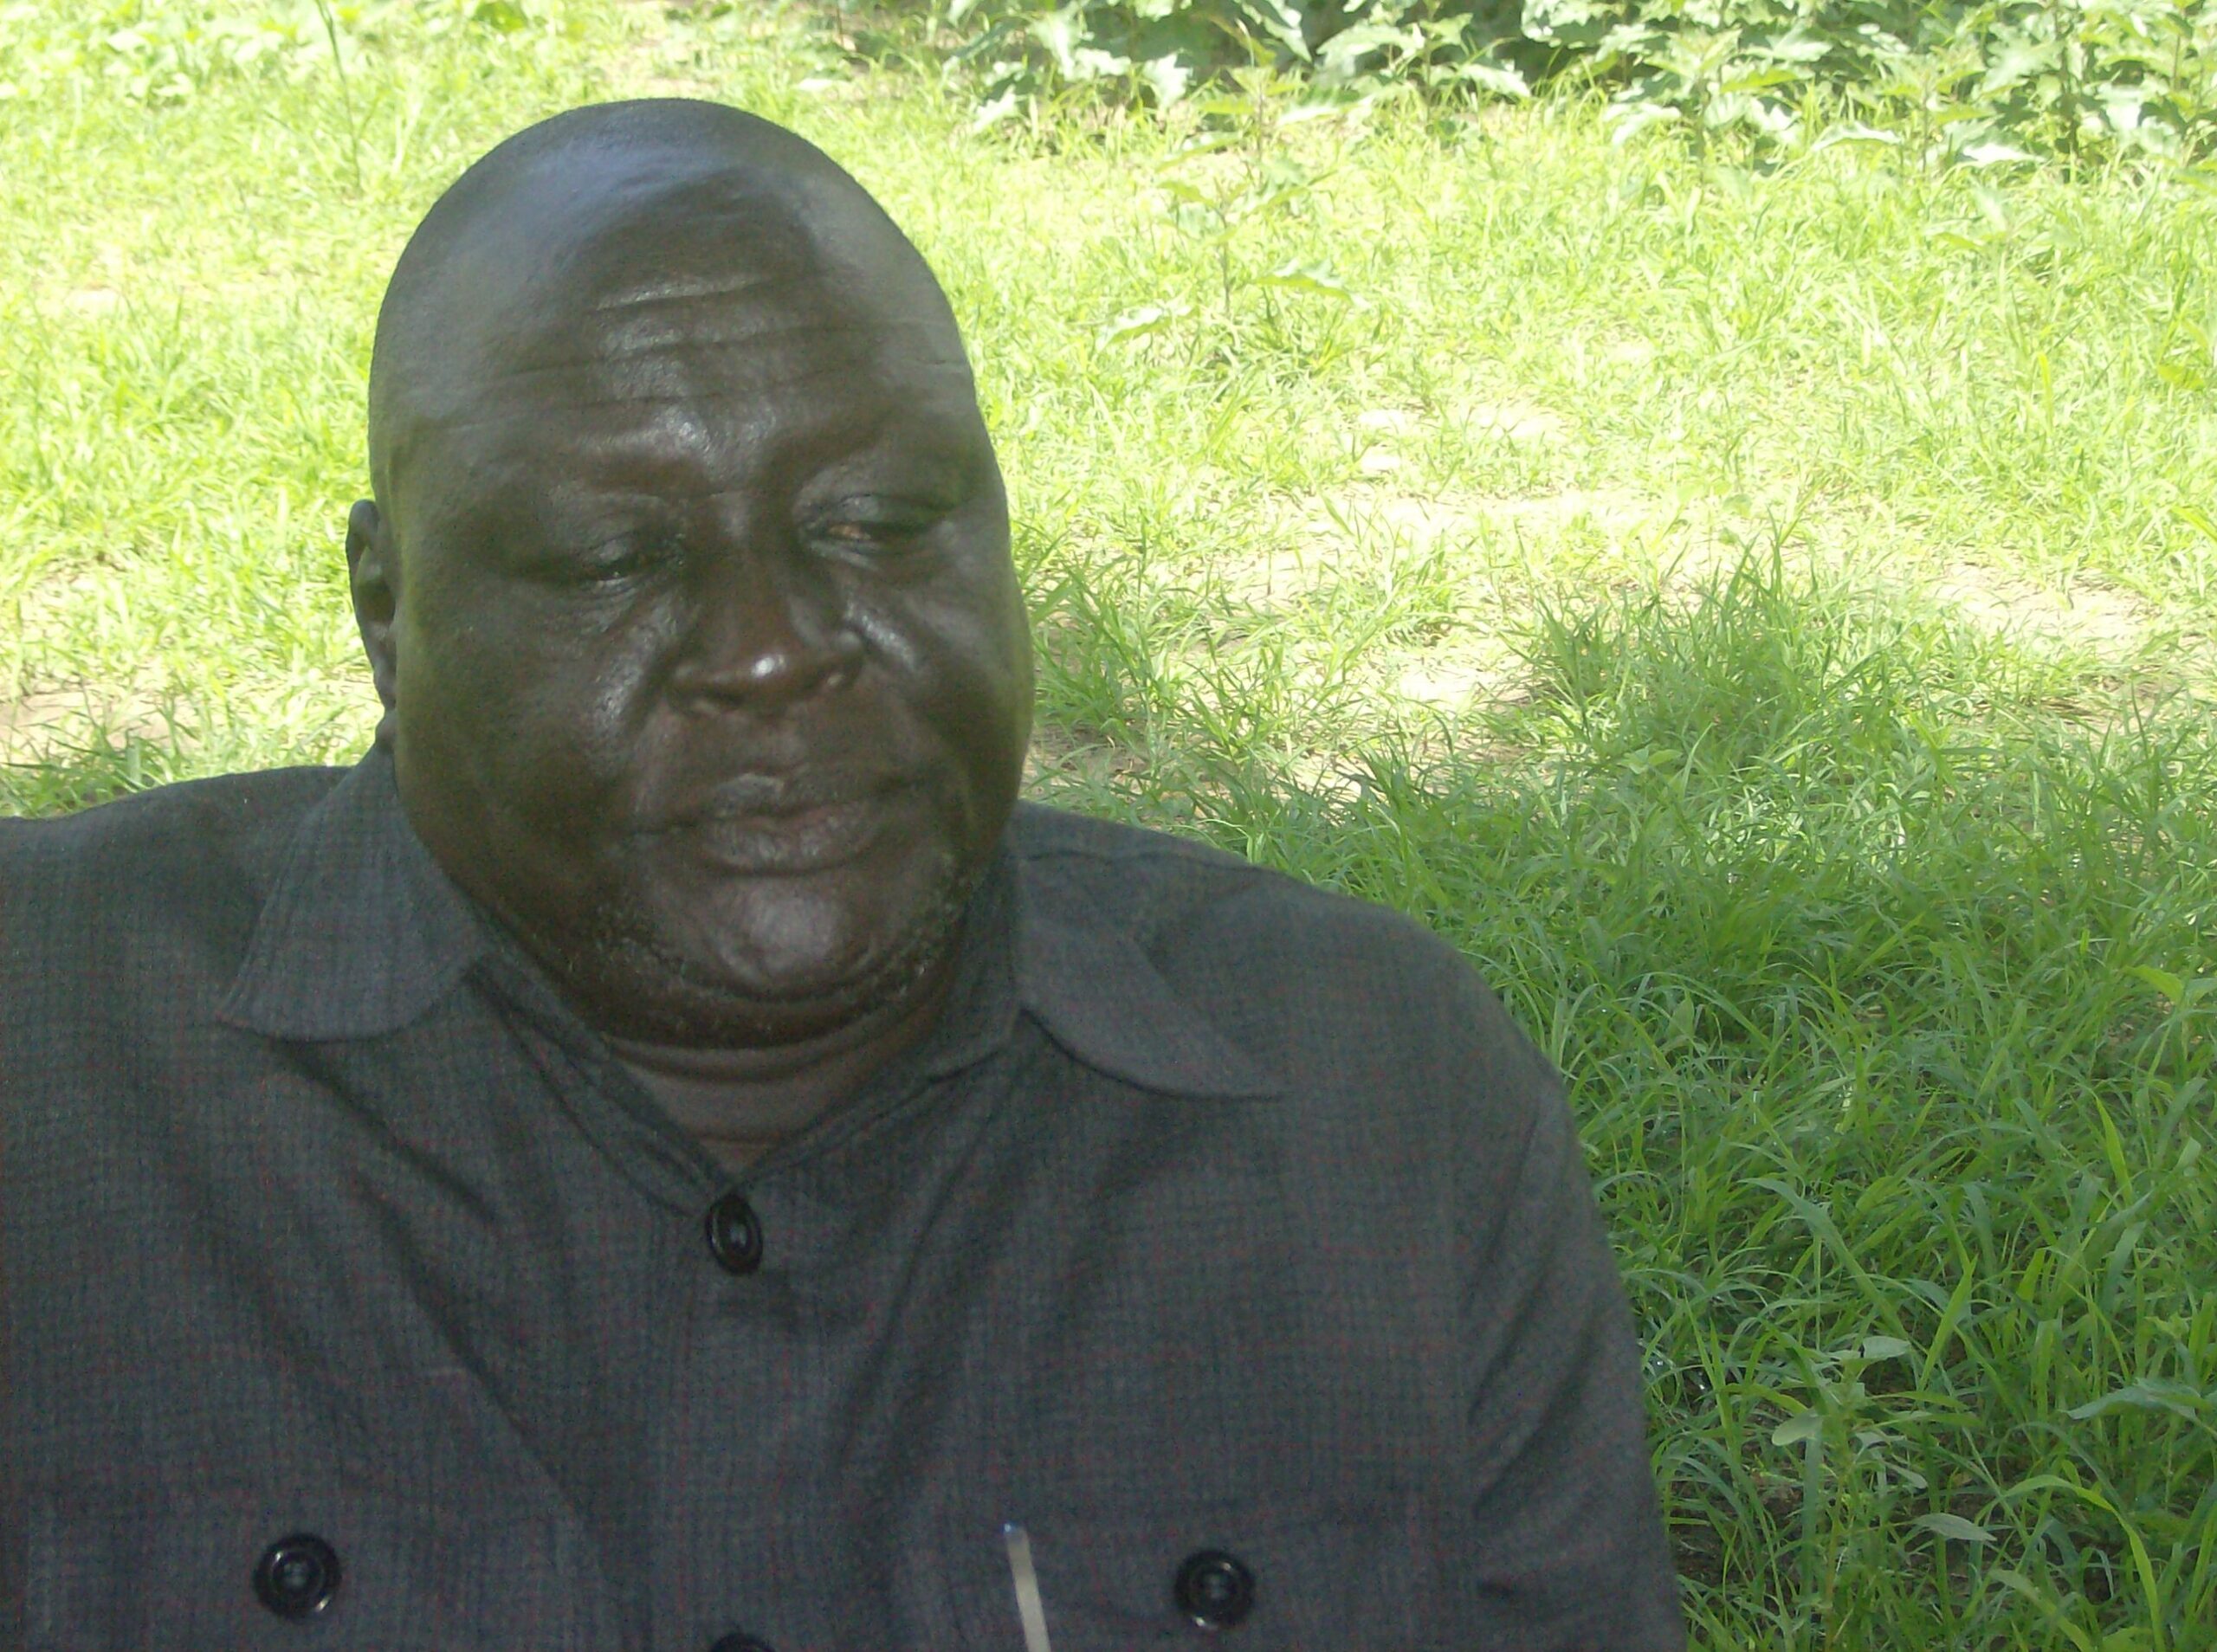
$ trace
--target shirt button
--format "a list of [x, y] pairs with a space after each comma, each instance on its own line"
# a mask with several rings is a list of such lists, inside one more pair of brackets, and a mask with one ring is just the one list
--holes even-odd
[[1180, 1565], [1173, 1584], [1173, 1597], [1178, 1610], [1202, 1629], [1214, 1631], [1233, 1628], [1244, 1621], [1251, 1611], [1255, 1598], [1255, 1578], [1247, 1566], [1236, 1557], [1220, 1550], [1200, 1550], [1191, 1554]]
[[307, 1619], [325, 1610], [339, 1590], [343, 1574], [339, 1556], [327, 1542], [313, 1533], [301, 1533], [285, 1537], [269, 1546], [257, 1563], [253, 1576], [253, 1587], [262, 1605], [277, 1617], [289, 1620]]
[[720, 1266], [734, 1275], [747, 1275], [757, 1270], [762, 1259], [762, 1236], [759, 1223], [749, 1203], [735, 1191], [725, 1193], [710, 1206], [706, 1216], [706, 1233], [709, 1249]]
[[773, 1652], [767, 1643], [753, 1636], [742, 1633], [734, 1633], [723, 1636], [713, 1643], [708, 1652]]

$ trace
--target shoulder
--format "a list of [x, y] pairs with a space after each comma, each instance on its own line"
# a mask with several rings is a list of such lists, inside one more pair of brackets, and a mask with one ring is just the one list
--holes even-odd
[[1242, 939], [1340, 938], [1399, 950], [1412, 947], [1444, 961], [1457, 957], [1432, 932], [1389, 908], [1315, 887], [1207, 845], [1166, 833], [1027, 803], [1018, 810], [1012, 837], [1029, 885], [1051, 905], [1133, 933], [1152, 950], [1160, 943], [1175, 951], [1215, 934]]
[[1455, 996], [1478, 984], [1463, 957], [1425, 926], [1384, 906], [1317, 887], [1212, 848], [1163, 833], [1029, 804], [1019, 810], [1013, 835], [1028, 889], [1054, 917], [1114, 928], [1131, 937], [1165, 974], [1200, 987], [1217, 981], [1227, 991], [1261, 991], [1277, 997], [1304, 981], [1380, 997]]
[[1180, 999], [1291, 1092], [1334, 1092], [1374, 1109], [1422, 1108], [1430, 1096], [1461, 1109], [1491, 1097], [1511, 1114], [1556, 1098], [1556, 1077], [1464, 957], [1423, 925], [1386, 907], [1318, 888], [1205, 846], [1169, 836], [1032, 806], [1019, 811], [1014, 837], [1028, 892], [1051, 917], [1120, 931], [1137, 946]]
[[66, 968], [66, 958], [97, 955], [107, 942], [120, 940], [141, 953], [162, 938], [201, 931], [242, 944], [263, 894], [274, 880], [302, 816], [329, 791], [344, 770], [304, 767], [225, 776], [161, 787], [71, 815], [43, 819], [0, 821], [0, 906], [7, 913], [5, 963]]
[[326, 795], [346, 770], [333, 767], [302, 766], [215, 777], [158, 787], [72, 814], [46, 818], [0, 820], [0, 874], [36, 868], [46, 874], [121, 859], [146, 872], [165, 864], [204, 876], [210, 870], [206, 856], [248, 863], [280, 855], [304, 813]]

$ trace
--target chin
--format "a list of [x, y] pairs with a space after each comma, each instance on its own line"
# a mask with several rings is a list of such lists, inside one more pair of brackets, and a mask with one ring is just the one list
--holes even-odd
[[688, 1044], [785, 1042], [816, 1036], [904, 1002], [936, 972], [955, 945], [970, 881], [944, 874], [925, 881], [908, 901], [863, 914], [827, 895], [789, 887], [765, 893], [759, 887], [740, 891], [733, 900], [700, 902], [682, 912], [664, 908], [620, 953], [594, 997], [611, 1030]]

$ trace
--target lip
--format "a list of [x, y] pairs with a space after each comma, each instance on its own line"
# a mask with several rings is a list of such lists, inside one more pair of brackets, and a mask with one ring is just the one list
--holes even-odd
[[650, 843], [672, 847], [727, 874], [753, 876], [797, 876], [828, 870], [861, 858], [876, 846], [895, 818], [901, 799], [913, 789], [906, 784], [884, 783], [861, 787], [795, 784], [766, 777], [749, 776], [720, 787], [707, 804], [637, 835]]

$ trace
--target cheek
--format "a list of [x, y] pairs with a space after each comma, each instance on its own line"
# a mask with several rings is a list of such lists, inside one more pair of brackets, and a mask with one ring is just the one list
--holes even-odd
[[939, 764], [947, 782], [945, 823], [966, 857], [999, 834], [1020, 784], [1022, 761], [1029, 734], [1029, 650], [989, 613], [966, 605], [944, 608], [907, 608], [895, 623], [876, 613], [858, 614], [854, 623], [891, 682], [909, 725]]
[[[531, 593], [483, 603], [467, 623], [421, 638], [425, 662], [415, 722], [422, 734], [450, 749], [461, 747], [499, 796], [558, 803], [607, 792], [635, 764], [675, 623], [668, 603], [642, 602], [597, 610], [537, 599]], [[410, 700], [404, 664], [403, 705]]]
[[911, 588], [881, 600], [863, 592], [850, 604], [849, 622], [917, 713], [963, 756], [986, 756], [1011, 746], [1020, 750], [1027, 734], [1031, 694], [1031, 658], [1028, 635], [1012, 579], [1005, 589], [947, 581], [930, 588]]

